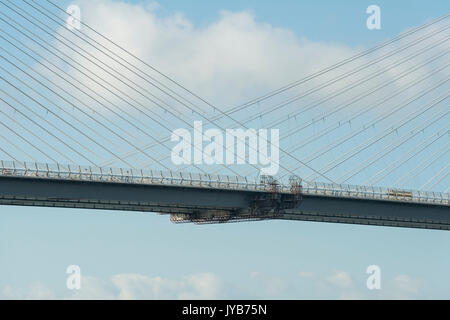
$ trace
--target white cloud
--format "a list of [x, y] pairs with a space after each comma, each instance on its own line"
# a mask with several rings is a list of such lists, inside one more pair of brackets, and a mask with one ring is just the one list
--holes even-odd
[[318, 299], [339, 299], [343, 300], [358, 299], [366, 299], [367, 297], [364, 292], [358, 284], [354, 280], [351, 274], [345, 271], [336, 271], [331, 273], [320, 278], [311, 279], [315, 288], [315, 293]]
[[188, 290], [179, 295], [180, 299], [217, 299], [223, 297], [223, 286], [221, 281], [218, 276], [212, 273], [205, 273], [199, 274], [192, 275], [186, 278], [186, 285]]
[[118, 291], [116, 287], [112, 283], [107, 281], [103, 281], [97, 278], [89, 276], [83, 276], [81, 279], [81, 288], [78, 290], [72, 290], [73, 293], [67, 297], [67, 299], [80, 300], [100, 300], [98, 299], [106, 300], [104, 299], [111, 300], [117, 298]]
[[[303, 77], [332, 64], [359, 53], [362, 49], [334, 43], [314, 42], [289, 30], [256, 21], [252, 13], [245, 11], [236, 12], [222, 11], [219, 20], [203, 27], [198, 27], [181, 13], [162, 15], [154, 1], [135, 4], [109, 0], [81, 0], [77, 2], [81, 8], [83, 21], [139, 57], [219, 106], [228, 106], [239, 103]], [[103, 79], [109, 81], [141, 102], [142, 97], [94, 65], [59, 44], [59, 48], [88, 67]], [[74, 38], [74, 43], [80, 45], [93, 55], [114, 68], [128, 75], [136, 82], [155, 92], [149, 84], [144, 82], [138, 77], [133, 77], [130, 72], [118, 64]], [[417, 61], [412, 61], [398, 68], [387, 71], [379, 78], [371, 81], [372, 85], [386, 82], [403, 71], [416, 65]], [[354, 81], [356, 77], [351, 77], [323, 91], [323, 95]], [[80, 76], [80, 80], [104, 94], [111, 95], [94, 83]], [[112, 50], [113, 46], [85, 28], [84, 31]], [[311, 84], [318, 84], [338, 74], [330, 71], [326, 78], [319, 78]], [[393, 61], [393, 59], [374, 66], [373, 72]], [[367, 89], [367, 84], [352, 90], [353, 93], [362, 92]], [[394, 48], [378, 51], [374, 59]], [[70, 33], [64, 28], [60, 28], [60, 33], [70, 37]], [[406, 81], [401, 80], [393, 84], [392, 89]], [[359, 59], [359, 63], [370, 61], [369, 57]], [[357, 66], [351, 65], [338, 71], [349, 70]], [[422, 70], [418, 76], [426, 74], [426, 70]], [[364, 71], [358, 75], [369, 73]], [[161, 78], [155, 73], [151, 75]], [[419, 33], [416, 37], [424, 35]], [[395, 57], [401, 57], [402, 53]]]
[[[83, 21], [139, 57], [219, 106], [229, 106], [279, 87], [287, 83], [354, 54], [356, 49], [342, 45], [313, 42], [300, 38], [290, 30], [276, 27], [269, 24], [256, 22], [253, 15], [246, 11], [236, 12], [222, 11], [219, 20], [199, 29], [181, 13], [164, 16], [159, 15], [153, 1], [149, 5], [133, 4], [108, 0], [85, 1], [78, 1], [81, 8]], [[73, 58], [87, 66], [96, 74], [141, 101], [142, 97], [94, 65], [69, 50], [65, 46], [58, 44], [59, 48]], [[126, 73], [134, 81], [150, 89], [153, 89], [138, 77], [133, 77], [126, 69], [74, 38], [74, 43], [87, 49], [93, 55], [121, 72]], [[112, 95], [77, 72], [71, 72], [85, 84], [103, 94]], [[94, 34], [89, 34], [109, 48], [114, 49], [110, 44]], [[63, 28], [58, 31], [65, 36], [71, 35]], [[86, 28], [82, 31], [88, 32]]]
[[422, 282], [407, 275], [402, 274], [395, 277], [392, 282], [391, 287], [392, 285], [392, 293], [391, 297], [395, 299], [410, 299], [417, 298], [420, 294], [420, 290], [422, 287]]
[[382, 285], [380, 290], [368, 290], [365, 283], [360, 283], [361, 280], [367, 280], [363, 278], [355, 282], [355, 278], [350, 273], [343, 271], [338, 271], [324, 278], [324, 281], [320, 280], [317, 283], [318, 291], [319, 295], [325, 295], [330, 296], [331, 299], [412, 299], [420, 297], [423, 289], [423, 282], [420, 280], [404, 274], [398, 275], [392, 278], [382, 278]]
[[172, 279], [166, 279], [159, 277], [150, 277], [137, 274], [129, 274], [115, 275], [111, 280], [119, 290], [119, 298], [122, 299], [216, 299], [221, 298], [221, 282], [217, 276], [211, 273], [204, 273], [187, 276], [181, 279], [174, 280]]
[[33, 283], [26, 289], [18, 288], [8, 285], [0, 289], [0, 299], [28, 300], [55, 299], [86, 299], [90, 300], [103, 299], [137, 300], [142, 299], [169, 299], [173, 300], [184, 299], [253, 299], [394, 299], [410, 299], [425, 297], [423, 281], [405, 274], [401, 274], [389, 279], [382, 279], [382, 290], [366, 290], [364, 277], [358, 279], [346, 271], [337, 271], [322, 275], [301, 272], [298, 278], [286, 276], [271, 276], [261, 272], [253, 272], [249, 274], [248, 282], [239, 283], [225, 282], [216, 274], [211, 272], [192, 274], [178, 277], [168, 278], [133, 273], [113, 275], [110, 279], [104, 280], [89, 276], [83, 276], [81, 290], [66, 291], [63, 296], [57, 294], [54, 290], [39, 283]]
[[152, 277], [140, 274], [128, 273], [130, 274], [117, 274], [106, 280], [90, 276], [83, 276], [80, 290], [67, 290], [63, 296], [57, 294], [54, 290], [39, 283], [34, 283], [25, 289], [19, 288], [9, 285], [3, 286], [0, 291], [0, 299], [25, 300], [63, 299], [76, 300], [93, 300], [106, 299], [111, 300], [168, 299], [176, 300], [179, 299], [221, 299], [226, 298], [223, 284], [220, 278], [213, 273], [201, 273], [188, 275], [177, 278], [172, 278]]
[[32, 283], [27, 290], [17, 288], [10, 285], [6, 285], [1, 289], [0, 294], [0, 298], [4, 299], [19, 300], [46, 300], [55, 299], [56, 297], [55, 293], [50, 289], [40, 283]]
[[353, 286], [353, 282], [349, 274], [349, 273], [342, 271], [335, 273], [328, 277], [327, 277], [326, 281], [334, 286], [342, 288], [348, 288], [352, 286]]
[[207, 273], [193, 274], [175, 279], [171, 279], [159, 277], [151, 277], [146, 275], [129, 273], [131, 274], [118, 274], [111, 277], [109, 281], [102, 281], [93, 277], [83, 277], [81, 290], [76, 290], [68, 299], [114, 299], [127, 300], [150, 299], [218, 299], [224, 298], [224, 294], [221, 280], [214, 273]]

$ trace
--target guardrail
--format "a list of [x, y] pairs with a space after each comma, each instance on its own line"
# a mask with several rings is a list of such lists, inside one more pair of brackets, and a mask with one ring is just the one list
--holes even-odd
[[[148, 170], [138, 170], [118, 168], [106, 168], [87, 166], [36, 163], [9, 161], [0, 161], [0, 175], [5, 176], [42, 178], [47, 179], [56, 179], [80, 181], [88, 181], [118, 183], [185, 186], [190, 187], [230, 190], [240, 190], [266, 192], [273, 191], [274, 184], [263, 183], [256, 178], [250, 178], [239, 176], [214, 175], [193, 173], [171, 172]], [[304, 182], [301, 187], [303, 194], [350, 198], [398, 201], [450, 205], [450, 197], [448, 193], [407, 190], [398, 190], [394, 193], [389, 189], [380, 187], [360, 186], [340, 184], [331, 184], [316, 182]], [[290, 193], [293, 187], [288, 184], [281, 184], [277, 186], [279, 192]]]

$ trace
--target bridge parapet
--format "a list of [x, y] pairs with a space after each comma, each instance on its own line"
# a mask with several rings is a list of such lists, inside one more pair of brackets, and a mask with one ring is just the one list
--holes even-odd
[[[16, 177], [98, 182], [109, 183], [142, 184], [160, 185], [229, 190], [238, 190], [260, 192], [273, 192], [273, 184], [253, 178], [238, 176], [215, 175], [139, 169], [109, 168], [86, 166], [53, 164], [7, 161], [0, 161], [0, 176], [7, 177]], [[340, 184], [332, 184], [317, 182], [302, 181], [297, 179], [298, 183], [297, 188], [302, 194], [345, 198], [382, 200], [445, 205], [450, 205], [450, 197], [448, 193], [407, 190], [400, 190], [389, 188]], [[277, 191], [281, 194], [293, 194], [292, 180], [290, 183], [277, 183]]]

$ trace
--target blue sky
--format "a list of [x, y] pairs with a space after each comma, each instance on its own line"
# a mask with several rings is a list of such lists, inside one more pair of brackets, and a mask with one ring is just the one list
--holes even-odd
[[[251, 298], [286, 299], [323, 298], [327, 299], [352, 298], [450, 298], [450, 232], [302, 222], [269, 221], [261, 222], [198, 226], [189, 224], [177, 225], [170, 223], [168, 216], [153, 214], [83, 210], [14, 207], [0, 206], [0, 298], [178, 298], [183, 296], [198, 298]], [[222, 10], [233, 12], [249, 11], [257, 22], [288, 30], [300, 39], [358, 50], [369, 47], [449, 11], [448, 1], [433, 1], [433, 5], [425, 1], [276, 1], [192, 1], [159, 0], [155, 15], [163, 17], [181, 13], [197, 28], [204, 28], [220, 19]], [[77, 293], [66, 288], [66, 267], [74, 264], [80, 266], [85, 282]], [[382, 30], [370, 31], [365, 27], [366, 14], [365, 10], [372, 3], [381, 7]], [[369, 291], [366, 287], [366, 267], [374, 264], [380, 266], [382, 274], [382, 290]], [[128, 3], [151, 4], [144, 2], [128, 1]]]
[[[378, 1], [374, 2], [354, 0], [340, 1], [326, 0], [316, 1], [312, 0], [300, 1], [283, 1], [279, 4], [275, 4], [271, 1], [245, 0], [232, 0], [225, 3], [221, 1], [198, 1], [194, 3], [189, 3], [180, 0], [176, 1], [168, 0], [159, 2], [164, 13], [182, 12], [190, 19], [200, 26], [210, 23], [218, 18], [220, 10], [240, 11], [247, 10], [255, 14], [257, 21], [269, 23], [278, 27], [290, 29], [300, 36], [304, 36], [312, 40], [336, 42], [351, 45], [365, 45], [369, 46], [397, 34], [410, 26], [418, 25], [428, 20], [432, 17], [438, 17], [449, 8], [446, 1], [434, 1], [432, 7], [422, 0], [402, 1]], [[367, 15], [360, 13], [365, 13], [366, 8], [373, 3], [384, 9], [382, 13], [382, 29], [376, 32], [372, 32], [365, 28], [361, 28], [365, 23]]]

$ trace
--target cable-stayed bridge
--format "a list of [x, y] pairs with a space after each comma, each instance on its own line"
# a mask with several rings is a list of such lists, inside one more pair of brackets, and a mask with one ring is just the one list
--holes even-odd
[[[449, 14], [426, 22], [378, 45], [304, 76], [300, 79], [243, 104], [233, 103], [232, 107], [218, 106], [201, 97], [84, 22], [81, 29], [68, 28], [66, 11], [52, 1], [25, 0], [21, 1], [0, 0], [0, 160], [0, 204], [141, 211], [171, 214], [171, 221], [205, 223], [274, 219], [284, 219], [440, 229], [450, 230], [448, 163], [449, 29]], [[173, 162], [174, 131], [181, 129], [190, 136], [189, 155], [183, 150], [182, 164]], [[280, 156], [273, 160], [279, 169], [275, 176], [260, 175], [261, 168], [268, 165], [269, 149], [273, 157], [276, 148]], [[279, 129], [279, 147], [268, 133], [273, 128]], [[228, 130], [242, 133], [234, 135], [232, 145], [225, 142]], [[221, 87], [225, 99], [234, 94]], [[225, 155], [232, 151], [234, 162], [229, 162]]]

